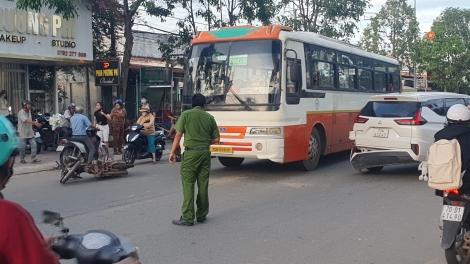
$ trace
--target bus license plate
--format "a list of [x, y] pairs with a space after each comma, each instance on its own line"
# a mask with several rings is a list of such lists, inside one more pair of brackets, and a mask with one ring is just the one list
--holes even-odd
[[461, 222], [463, 217], [465, 207], [461, 206], [454, 206], [444, 205], [441, 214], [441, 219], [444, 220], [450, 221]]
[[374, 137], [387, 138], [389, 133], [389, 129], [374, 129], [373, 134]]
[[228, 153], [233, 153], [233, 148], [231, 147], [212, 147], [211, 145], [210, 150], [211, 152]]

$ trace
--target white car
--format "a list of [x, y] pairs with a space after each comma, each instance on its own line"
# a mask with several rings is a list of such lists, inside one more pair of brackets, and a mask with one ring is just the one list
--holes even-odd
[[444, 127], [447, 111], [452, 105], [461, 104], [468, 106], [470, 102], [470, 96], [461, 94], [440, 92], [420, 92], [418, 93], [396, 93], [372, 96], [369, 101], [356, 118], [353, 130], [349, 134], [349, 138], [355, 141], [355, 146], [352, 150], [350, 160], [354, 168], [359, 171], [365, 169], [372, 171], [379, 171], [385, 166], [414, 163], [420, 162], [426, 159], [428, 149], [433, 142], [435, 133]]

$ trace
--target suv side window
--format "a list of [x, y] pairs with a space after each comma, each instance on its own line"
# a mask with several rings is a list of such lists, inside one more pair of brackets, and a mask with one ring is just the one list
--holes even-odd
[[452, 106], [458, 104], [466, 105], [465, 102], [464, 98], [446, 98], [445, 101], [445, 106], [446, 108], [445, 113], [447, 113], [448, 109]]
[[434, 100], [429, 100], [425, 102], [422, 103], [422, 107], [427, 107], [433, 111], [437, 114], [441, 116], [445, 116], [446, 115], [446, 111], [444, 108], [444, 103], [443, 99], [432, 99]]

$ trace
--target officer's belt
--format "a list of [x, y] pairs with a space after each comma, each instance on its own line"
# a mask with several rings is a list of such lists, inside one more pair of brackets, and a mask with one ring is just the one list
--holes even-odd
[[196, 150], [209, 150], [209, 147], [197, 148], [193, 148], [185, 147], [185, 151]]

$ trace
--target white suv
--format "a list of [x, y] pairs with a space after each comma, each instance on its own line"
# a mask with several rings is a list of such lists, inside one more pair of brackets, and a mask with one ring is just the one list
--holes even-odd
[[470, 96], [461, 94], [439, 92], [415, 93], [388, 94], [372, 96], [366, 105], [357, 116], [353, 129], [349, 134], [349, 138], [355, 141], [355, 146], [352, 150], [350, 159], [351, 163], [356, 170], [368, 169], [370, 171], [379, 171], [385, 166], [420, 162], [425, 160], [428, 149], [434, 141], [434, 134], [445, 125], [447, 111], [452, 105], [459, 104], [468, 105], [470, 101]]

